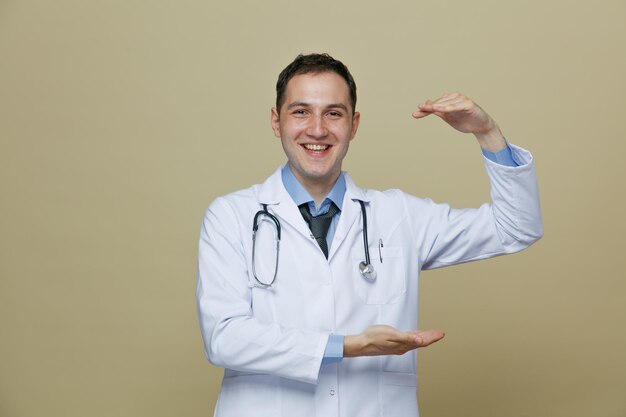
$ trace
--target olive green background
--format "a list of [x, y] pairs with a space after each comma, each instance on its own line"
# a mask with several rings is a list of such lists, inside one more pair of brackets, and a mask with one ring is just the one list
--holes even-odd
[[626, 288], [624, 268], [625, 194], [626, 1], [622, 0], [505, 2], [492, 0], [462, 1], [331, 2], [253, 1], [0, 0], [0, 417], [60, 416], [211, 416], [222, 372], [205, 361], [195, 310], [195, 280], [198, 229], [205, 208], [216, 196], [263, 181], [285, 158], [268, 124], [277, 73], [300, 52], [327, 51], [348, 64], [358, 84], [361, 125], [344, 165], [360, 186], [398, 189], [458, 206], [476, 206], [489, 197], [479, 149], [472, 137], [456, 133], [434, 117], [416, 121], [409, 116], [418, 102], [456, 89], [475, 99], [497, 120], [510, 141], [533, 151], [537, 163], [546, 237], [521, 254], [422, 274], [420, 302], [420, 327], [445, 329], [447, 339], [421, 352], [419, 398], [423, 417], [626, 417]]

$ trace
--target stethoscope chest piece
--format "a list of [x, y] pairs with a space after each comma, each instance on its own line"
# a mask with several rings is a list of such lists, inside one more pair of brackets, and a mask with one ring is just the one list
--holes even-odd
[[367, 264], [363, 261], [362, 260], [359, 264], [359, 271], [365, 280], [369, 282], [373, 282], [377, 279], [377, 274], [374, 268], [371, 264]]

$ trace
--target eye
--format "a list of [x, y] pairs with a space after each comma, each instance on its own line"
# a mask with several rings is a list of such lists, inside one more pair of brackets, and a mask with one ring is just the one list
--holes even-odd
[[292, 114], [296, 116], [302, 116], [306, 115], [306, 110], [302, 109], [296, 109], [292, 111]]
[[332, 118], [338, 118], [342, 117], [342, 113], [338, 111], [332, 110], [327, 113], [328, 116]]

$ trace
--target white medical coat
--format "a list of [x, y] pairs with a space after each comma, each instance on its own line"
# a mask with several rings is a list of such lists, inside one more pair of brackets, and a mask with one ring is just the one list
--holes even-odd
[[[221, 417], [254, 417], [418, 416], [416, 396], [416, 351], [397, 356], [345, 358], [339, 363], [321, 364], [329, 334], [359, 334], [372, 324], [387, 324], [402, 330], [417, 329], [418, 278], [420, 270], [477, 260], [522, 250], [540, 238], [543, 232], [536, 179], [531, 154], [511, 144], [514, 155], [523, 165], [516, 167], [502, 166], [485, 159], [485, 166], [490, 179], [492, 202], [477, 209], [456, 209], [395, 190], [383, 192], [358, 188], [346, 174], [346, 192], [340, 217], [327, 260], [313, 237], [301, 214], [283, 185], [279, 169], [262, 184], [217, 199], [208, 208], [201, 227], [197, 292], [199, 318], [207, 357], [211, 363], [225, 370], [215, 415]], [[282, 236], [275, 289], [255, 288], [251, 262], [253, 218], [263, 203], [281, 222]], [[257, 240], [256, 270], [261, 280], [271, 282], [276, 254], [273, 223], [262, 219]], [[358, 199], [366, 203], [371, 260], [377, 272], [376, 282], [368, 282], [359, 274], [358, 265], [364, 258], [361, 211]], [[379, 239], [383, 242], [381, 263], [379, 256]]]

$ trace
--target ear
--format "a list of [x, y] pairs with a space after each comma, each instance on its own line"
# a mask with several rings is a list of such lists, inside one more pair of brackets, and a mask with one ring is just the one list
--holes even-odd
[[279, 115], [278, 111], [275, 107], [271, 107], [271, 122], [272, 130], [273, 130], [276, 137], [279, 138], [281, 137], [280, 130]]
[[357, 132], [360, 120], [360, 114], [359, 112], [355, 112], [352, 117], [352, 126], [350, 140], [352, 140], [356, 134], [356, 132]]

